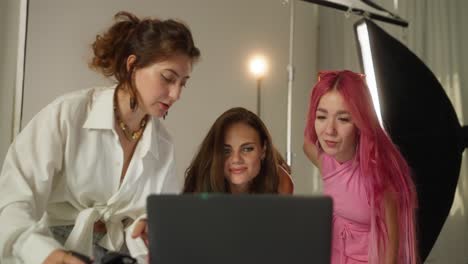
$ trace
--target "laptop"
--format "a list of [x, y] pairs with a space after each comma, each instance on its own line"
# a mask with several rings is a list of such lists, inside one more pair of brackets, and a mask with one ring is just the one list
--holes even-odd
[[324, 196], [247, 195], [213, 194], [201, 194], [169, 195], [149, 195], [147, 202], [150, 260], [150, 264], [285, 264], [330, 264], [332, 205], [331, 198]]

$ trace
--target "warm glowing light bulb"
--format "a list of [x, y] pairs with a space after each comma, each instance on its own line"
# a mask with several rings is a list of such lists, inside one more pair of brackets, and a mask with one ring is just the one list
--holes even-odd
[[267, 63], [265, 57], [264, 57], [260, 55], [256, 55], [250, 60], [250, 64], [249, 65], [250, 71], [254, 76], [256, 78], [263, 78], [267, 70]]

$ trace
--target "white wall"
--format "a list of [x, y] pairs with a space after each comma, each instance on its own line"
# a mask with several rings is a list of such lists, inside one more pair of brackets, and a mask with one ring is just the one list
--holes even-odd
[[0, 119], [0, 168], [8, 148], [13, 137], [13, 121], [14, 99], [16, 80], [17, 54], [19, 23], [20, 1], [16, 0], [2, 0], [0, 3], [0, 31], [3, 35], [0, 39]]
[[[463, 102], [465, 102], [463, 105], [463, 109], [464, 125], [468, 125], [468, 88], [466, 88], [468, 81], [468, 49], [465, 48], [468, 47], [468, 34], [460, 34], [459, 36], [461, 41], [460, 46], [461, 55], [459, 61], [462, 62], [459, 66], [460, 66], [460, 83], [465, 84], [465, 89], [461, 90], [463, 98]], [[460, 25], [463, 25], [466, 33], [466, 27], [468, 24], [468, 16], [466, 15], [468, 11], [468, 4], [464, 4], [461, 8], [458, 8], [458, 14], [457, 16], [459, 20], [456, 22]], [[462, 0], [458, 1], [463, 3]]]
[[319, 176], [318, 171], [307, 158], [304, 154], [302, 148], [305, 123], [308, 107], [309, 94], [317, 78], [318, 38], [319, 27], [318, 18], [318, 6], [302, 1], [296, 1], [295, 11], [294, 48], [293, 52], [294, 56], [293, 60], [294, 70], [292, 117], [292, 170], [295, 183], [295, 193], [300, 194], [321, 193], [321, 180]]

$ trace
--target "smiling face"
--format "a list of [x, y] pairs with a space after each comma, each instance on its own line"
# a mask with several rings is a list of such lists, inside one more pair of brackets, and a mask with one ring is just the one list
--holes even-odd
[[331, 91], [323, 95], [319, 102], [316, 112], [315, 129], [320, 145], [325, 153], [334, 157], [337, 161], [342, 162], [349, 160], [354, 156], [357, 142], [357, 129], [353, 121], [349, 110], [341, 94], [335, 90], [331, 90]]
[[261, 162], [265, 155], [265, 150], [260, 141], [260, 137], [257, 131], [250, 126], [244, 123], [235, 123], [227, 128], [224, 140], [224, 153], [225, 157], [224, 168], [224, 175], [230, 185], [231, 193], [248, 192], [250, 184], [255, 177], [259, 174], [261, 167]]
[[138, 95], [138, 106], [142, 108], [143, 111], [152, 116], [157, 117], [161, 117], [165, 115], [169, 109], [180, 97], [183, 88], [186, 84], [192, 69], [192, 61], [188, 56], [179, 54], [172, 56], [165, 60], [154, 63], [146, 67], [135, 70], [134, 77], [134, 82]]

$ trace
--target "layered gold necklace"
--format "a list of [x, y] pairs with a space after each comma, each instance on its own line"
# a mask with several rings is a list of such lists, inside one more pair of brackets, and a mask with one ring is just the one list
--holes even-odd
[[147, 123], [148, 117], [147, 113], [140, 122], [140, 126], [137, 130], [133, 131], [125, 124], [121, 118], [121, 116], [118, 108], [117, 91], [115, 91], [114, 98], [114, 112], [116, 120], [117, 123], [120, 128], [127, 139], [131, 141], [136, 141], [141, 138], [142, 135]]

